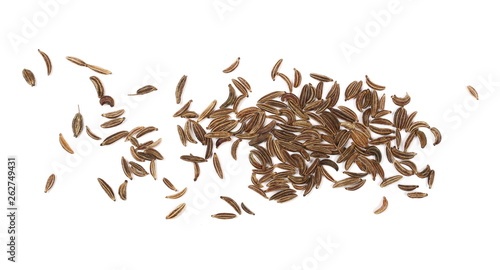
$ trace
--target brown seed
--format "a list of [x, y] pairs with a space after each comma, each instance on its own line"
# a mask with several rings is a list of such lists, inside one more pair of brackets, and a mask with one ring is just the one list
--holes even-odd
[[209, 115], [211, 114], [214, 109], [216, 105], [217, 101], [218, 100], [215, 100], [211, 102], [207, 107], [200, 115], [197, 120], [197, 122], [199, 122], [204, 119]]
[[130, 96], [142, 95], [150, 93], [157, 90], [157, 88], [151, 85], [147, 85], [137, 90], [135, 94], [127, 94]]
[[409, 192], [411, 193], [407, 193], [407, 196], [411, 198], [423, 198], [428, 196], [428, 194], [427, 193], [419, 192]]
[[99, 178], [97, 178], [98, 181], [100, 185], [109, 197], [114, 201], [116, 201], [114, 193], [112, 189], [103, 179]]
[[116, 118], [103, 123], [103, 124], [99, 125], [103, 128], [110, 128], [115, 127], [119, 125], [124, 122], [125, 118], [126, 117], [121, 117], [123, 118]]
[[374, 211], [375, 214], [379, 214], [383, 212], [387, 209], [388, 205], [388, 201], [384, 195], [383, 199], [382, 204], [378, 209]]
[[153, 156], [155, 159], [162, 160], [165, 158], [163, 156], [158, 150], [151, 148], [153, 144], [152, 143], [149, 147], [144, 150], [144, 153]]
[[101, 138], [93, 133], [87, 125], [86, 128], [86, 132], [90, 138], [94, 139], [95, 140], [101, 140]]
[[143, 166], [135, 162], [131, 161], [129, 162], [130, 166], [131, 172], [136, 175], [140, 177], [141, 177], [145, 176], [149, 174]]
[[219, 219], [232, 219], [236, 217], [238, 215], [231, 213], [216, 213], [218, 214], [211, 215], [211, 217]]
[[186, 205], [187, 204], [183, 203], [179, 205], [176, 208], [166, 216], [166, 219], [172, 219], [176, 217], [181, 214], [184, 209]]
[[434, 136], [435, 140], [433, 144], [434, 145], [436, 145], [440, 143], [442, 138], [441, 135], [440, 131], [437, 128], [433, 127], [430, 129]]
[[300, 71], [298, 71], [298, 70], [294, 68], [294, 81], [293, 86], [294, 88], [298, 88], [301, 84], [302, 80], [302, 77]]
[[73, 133], [75, 138], [79, 136], [83, 130], [83, 117], [80, 112], [79, 105], [78, 107], [78, 111], [75, 115], [72, 121], [72, 127]]
[[293, 88], [293, 85], [290, 79], [286, 75], [282, 73], [278, 73], [277, 75], [283, 79], [287, 85], [290, 92], [292, 92]]
[[381, 86], [376, 84], [371, 81], [367, 75], [365, 75], [366, 82], [369, 87], [375, 90], [380, 91], [385, 89], [385, 86]]
[[225, 196], [220, 196], [220, 198], [229, 204], [237, 213], [241, 215], [241, 209], [237, 203], [232, 198]]
[[156, 164], [155, 160], [151, 160], [150, 163], [150, 173], [154, 179], [155, 181], [157, 178], [156, 168]]
[[122, 200], [126, 200], [127, 198], [127, 193], [126, 189], [127, 189], [128, 182], [126, 179], [119, 187], [118, 192], [119, 196]]
[[90, 69], [96, 72], [104, 75], [108, 75], [112, 74], [112, 72], [108, 70], [101, 67], [100, 67], [93, 65], [87, 64], [86, 66]]
[[166, 198], [173, 199], [177, 199], [183, 196], [187, 191], [187, 187], [185, 188], [179, 192], [175, 194], [164, 197]]
[[98, 77], [94, 76], [91, 76], [90, 79], [94, 86], [96, 90], [98, 97], [98, 98], [102, 98], [104, 95], [104, 87], [101, 81]]
[[104, 141], [99, 145], [103, 146], [112, 144], [121, 139], [126, 137], [128, 135], [128, 131], [122, 131], [115, 133], [111, 135], [104, 139]]
[[174, 113], [173, 117], [177, 117], [185, 115], [186, 111], [187, 113], [192, 102], [192, 100], [190, 100], [185, 104], [175, 113]]
[[195, 182], [198, 178], [200, 174], [200, 168], [198, 163], [197, 162], [193, 162], [194, 166], [194, 180]]
[[74, 154], [74, 152], [67, 142], [64, 138], [62, 134], [60, 132], [59, 137], [59, 141], [64, 150], [66, 150], [68, 153], [73, 154]]
[[348, 186], [355, 185], [362, 181], [362, 180], [363, 179], [350, 177], [345, 179], [337, 181], [333, 186], [335, 188]]
[[214, 153], [213, 156], [213, 161], [214, 167], [218, 175], [222, 180], [223, 178], [223, 173], [222, 168], [220, 162], [216, 153]]
[[38, 51], [42, 56], [46, 65], [47, 71], [47, 75], [50, 75], [52, 70], [52, 66], [51, 61], [47, 54], [42, 51], [39, 48]]
[[144, 128], [144, 126], [140, 126], [133, 128], [129, 133], [126, 138], [125, 141], [129, 141], [135, 134], [143, 130]]
[[113, 119], [118, 117], [124, 114], [125, 110], [123, 109], [119, 109], [121, 110], [118, 110], [106, 113], [103, 113], [102, 116], [109, 119]]
[[203, 162], [207, 162], [207, 160], [205, 158], [197, 156], [189, 155], [182, 155], [180, 158], [185, 161], [192, 162], [197, 162], [195, 163]]
[[334, 80], [329, 77], [324, 75], [323, 75], [315, 73], [310, 73], [311, 78], [324, 82], [330, 82]]
[[74, 57], [67, 56], [69, 57], [66, 57], [66, 59], [73, 63], [78, 65], [81, 66], [87, 66], [87, 64], [82, 60], [78, 58]]
[[36, 82], [34, 74], [29, 70], [27, 69], [23, 69], [22, 73], [24, 78], [29, 85], [33, 87], [34, 85], [35, 87]]
[[171, 183], [171, 181], [164, 177], [163, 180], [164, 184], [170, 189], [174, 191], [178, 191], [175, 186]]
[[271, 77], [273, 80], [274, 81], [277, 74], [280, 66], [283, 60], [284, 59], [279, 59], [273, 67], [272, 71], [271, 72]]
[[114, 99], [110, 96], [102, 96], [100, 99], [100, 104], [101, 106], [105, 105], [109, 105], [110, 107], [114, 107]]
[[144, 136], [144, 135], [154, 131], [158, 131], [158, 128], [157, 128], [153, 126], [148, 126], [150, 127], [146, 127], [142, 129], [136, 134], [136, 138], [140, 138], [140, 137]]
[[236, 159], [237, 161], [237, 149], [239, 145], [239, 144], [242, 140], [243, 139], [239, 139], [235, 141], [232, 145], [231, 150], [231, 154], [235, 161]]
[[400, 107], [405, 106], [410, 103], [411, 99], [407, 92], [405, 96], [406, 97], [400, 98], [394, 95], [392, 96], [391, 97], [395, 105], [400, 106]]
[[180, 125], [177, 125], [177, 129], [180, 140], [183, 146], [186, 146], [187, 144], [186, 136], [184, 131]]
[[122, 156], [121, 161], [122, 168], [125, 175], [131, 180], [133, 179], [130, 169], [129, 165], [126, 159]]
[[412, 191], [419, 187], [418, 185], [403, 185], [399, 184], [398, 187], [400, 189], [404, 191]]
[[247, 213], [251, 215], [255, 215], [254, 211], [253, 213], [242, 201], [241, 206], [241, 208]]
[[175, 94], [176, 98], [176, 103], [179, 104], [180, 104], [183, 91], [187, 78], [187, 76], [185, 75], [183, 76], [182, 76], [177, 85]]
[[223, 73], [229, 73], [233, 71], [238, 67], [240, 59], [240, 57], [238, 57], [232, 64], [225, 69], [224, 68]]
[[475, 98], [477, 99], [475, 100], [479, 100], [478, 92], [475, 89], [475, 88], [469, 85], [468, 87], [467, 85], [467, 88], [471, 95]]
[[240, 77], [238, 77], [238, 79], [245, 88], [250, 92], [252, 92], [251, 87], [251, 86], [244, 78]]
[[55, 175], [53, 174], [51, 174], [47, 180], [45, 188], [45, 193], [47, 193], [53, 186], [55, 182]]
[[433, 185], [434, 181], [435, 171], [433, 170], [431, 170], [428, 177], [428, 183], [429, 189], [431, 189]]
[[402, 179], [404, 177], [400, 175], [395, 175], [397, 176], [393, 176], [385, 179], [380, 183], [380, 187], [385, 187], [398, 181]]

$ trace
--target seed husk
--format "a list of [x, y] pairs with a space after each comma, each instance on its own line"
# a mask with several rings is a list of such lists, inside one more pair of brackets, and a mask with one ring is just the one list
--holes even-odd
[[232, 64], [225, 69], [224, 68], [223, 73], [229, 73], [233, 71], [238, 67], [240, 59], [240, 57], [238, 57]]
[[118, 132], [113, 134], [104, 139], [104, 141], [99, 145], [103, 146], [112, 144], [116, 142], [121, 139], [125, 138], [128, 134], [128, 131], [120, 131]]
[[218, 214], [211, 215], [211, 217], [219, 219], [233, 219], [237, 217], [237, 215], [232, 213], [216, 213]]
[[383, 199], [382, 204], [378, 209], [373, 212], [376, 214], [380, 214], [386, 210], [388, 206], [388, 201], [384, 195]]
[[170, 189], [174, 191], [178, 191], [175, 186], [171, 183], [171, 181], [164, 177], [163, 180], [164, 184]]
[[175, 194], [167, 196], [164, 198], [173, 199], [177, 199], [183, 196], [187, 191], [187, 187], [185, 188], [179, 192]]
[[114, 193], [112, 189], [103, 179], [99, 178], [97, 178], [98, 181], [100, 185], [109, 197], [114, 201], [116, 201]]
[[55, 182], [55, 174], [51, 174], [47, 180], [45, 188], [45, 191], [43, 192], [47, 193], [53, 186]]
[[110, 96], [102, 96], [99, 101], [101, 106], [105, 105], [109, 105], [110, 107], [114, 107], [114, 99]]
[[130, 168], [127, 160], [122, 156], [121, 161], [122, 168], [125, 175], [131, 180], [133, 179], [132, 174], [130, 170]]
[[179, 205], [176, 208], [166, 216], [166, 219], [172, 219], [176, 217], [181, 214], [184, 209], [186, 205], [187, 204], [183, 203]]
[[23, 69], [22, 74], [27, 83], [31, 86], [35, 86], [36, 82], [35, 76], [34, 76], [33, 72], [27, 69]]
[[106, 113], [103, 113], [102, 116], [109, 119], [113, 119], [119, 117], [124, 114], [125, 110], [123, 109], [119, 109], [121, 110], [118, 110]]
[[475, 89], [475, 88], [469, 85], [468, 87], [467, 85], [467, 88], [471, 95], [477, 100], [479, 100], [478, 92]]
[[90, 138], [94, 139], [95, 140], [101, 140], [101, 138], [93, 133], [87, 125], [86, 128], [86, 132]]
[[157, 90], [157, 88], [151, 85], [146, 85], [137, 90], [135, 94], [128, 94], [128, 96], [144, 95], [152, 92]]
[[83, 117], [81, 113], [80, 112], [79, 105], [78, 107], [78, 111], [75, 115], [72, 121], [72, 127], [73, 133], [75, 138], [79, 136], [83, 130]]
[[242, 201], [241, 206], [241, 208], [247, 213], [251, 215], [255, 215], [254, 211], [253, 213]]
[[187, 78], [187, 76], [185, 75], [183, 76], [182, 76], [177, 85], [175, 95], [176, 99], [176, 103], [179, 104], [180, 104], [182, 95]]
[[225, 196], [220, 196], [220, 198], [229, 204], [237, 213], [241, 215], [241, 209], [237, 203], [236, 202], [236, 201], [229, 197]]
[[128, 182], [126, 179], [119, 187], [118, 192], [119, 196], [122, 200], [126, 200], [127, 198], [127, 189], [126, 191]]
[[213, 161], [214, 167], [218, 175], [222, 180], [223, 178], [223, 172], [220, 162], [216, 153], [214, 153], [213, 156]]
[[428, 194], [427, 193], [419, 192], [409, 192], [411, 193], [407, 193], [407, 196], [411, 198], [423, 198], [428, 196]]
[[126, 117], [120, 117], [122, 118], [117, 118], [107, 121], [100, 125], [102, 129], [103, 128], [110, 128], [115, 127], [119, 125], [124, 122], [125, 118]]
[[46, 65], [47, 71], [47, 75], [50, 75], [52, 70], [52, 64], [50, 59], [47, 54], [42, 51], [39, 48], [38, 51], [42, 56]]
[[64, 150], [66, 150], [68, 153], [73, 154], [74, 154], [74, 152], [67, 142], [64, 138], [61, 132], [59, 135], [59, 141]]
[[94, 86], [96, 90], [98, 97], [98, 98], [102, 98], [104, 95], [104, 87], [101, 81], [98, 77], [94, 76], [91, 76], [90, 79]]

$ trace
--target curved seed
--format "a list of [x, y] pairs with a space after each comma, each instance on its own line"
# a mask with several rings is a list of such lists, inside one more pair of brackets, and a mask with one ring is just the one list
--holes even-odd
[[125, 175], [131, 180], [133, 179], [130, 169], [129, 165], [126, 159], [122, 156], [121, 161], [122, 168]]
[[223, 178], [223, 173], [222, 168], [220, 162], [216, 153], [214, 153], [213, 156], [213, 161], [214, 167], [218, 175], [222, 180]]
[[179, 81], [177, 85], [175, 95], [176, 99], [176, 103], [179, 104], [180, 104], [183, 91], [187, 78], [186, 74], [185, 76], [184, 74]]
[[271, 77], [273, 80], [274, 81], [277, 74], [280, 66], [283, 60], [284, 59], [279, 59], [275, 64], [272, 69], [271, 73]]
[[388, 201], [384, 195], [383, 199], [382, 204], [378, 209], [374, 211], [375, 214], [379, 214], [383, 212], [387, 209], [388, 205]]
[[298, 88], [301, 84], [302, 80], [302, 76], [299, 70], [298, 70], [294, 68], [294, 81], [293, 86], [294, 88]]
[[116, 142], [117, 141], [121, 139], [126, 137], [128, 135], [128, 131], [122, 131], [115, 133], [109, 136], [105, 139], [104, 140], [100, 145], [102, 146], [109, 145]]
[[419, 187], [418, 185], [404, 185], [400, 184], [399, 183], [398, 188], [404, 191], [412, 191]]
[[137, 90], [135, 94], [128, 94], [128, 96], [132, 96], [148, 94], [149, 93], [157, 90], [157, 88], [151, 85], [147, 85]]
[[311, 78], [324, 82], [329, 82], [333, 81], [333, 79], [327, 76], [315, 73], [310, 73]]
[[50, 59], [47, 54], [42, 51], [39, 48], [38, 51], [42, 56], [46, 65], [47, 71], [47, 75], [50, 75], [52, 70], [52, 64]]
[[186, 205], [187, 204], [183, 203], [179, 205], [176, 208], [166, 216], [166, 219], [172, 219], [176, 217], [181, 214], [184, 209]]
[[404, 177], [400, 175], [395, 175], [397, 176], [393, 176], [385, 179], [380, 183], [380, 187], [385, 187], [398, 181], [402, 179]]
[[385, 89], [385, 86], [383, 86], [376, 84], [371, 81], [367, 75], [365, 75], [367, 85], [371, 88], [375, 90], [380, 91]]
[[292, 92], [293, 88], [293, 85], [290, 79], [286, 75], [282, 73], [278, 73], [277, 75], [283, 79], [287, 85], [290, 92]]
[[233, 71], [238, 67], [240, 59], [240, 57], [238, 57], [232, 64], [225, 69], [224, 68], [223, 73], [229, 73]]
[[149, 126], [149, 127], [144, 128], [139, 131], [136, 136], [136, 138], [139, 138], [143, 136], [148, 133], [155, 131], [159, 131], [157, 130], [159, 129], [153, 126]]
[[115, 127], [119, 125], [124, 122], [125, 118], [126, 117], [121, 117], [123, 118], [116, 118], [103, 123], [103, 124], [99, 125], [103, 128], [110, 128]]
[[255, 215], [254, 211], [253, 213], [242, 201], [241, 206], [241, 208], [247, 213], [251, 215]]
[[428, 196], [428, 194], [427, 193], [419, 192], [409, 192], [411, 193], [407, 193], [407, 196], [411, 198], [423, 198]]
[[74, 152], [67, 142], [64, 138], [62, 134], [60, 132], [59, 137], [59, 141], [64, 150], [66, 150], [68, 153], [73, 154], [74, 154]]
[[391, 96], [392, 100], [393, 100], [394, 104], [401, 107], [406, 105], [410, 103], [411, 99], [407, 92], [406, 95], [404, 97], [400, 98], [395, 95]]
[[110, 96], [102, 96], [100, 99], [100, 105], [109, 105], [110, 107], [114, 107], [114, 99]]
[[94, 76], [91, 76], [90, 79], [94, 86], [96, 90], [98, 97], [99, 98], [103, 97], [104, 93], [104, 87], [101, 81], [98, 77]]
[[241, 215], [241, 209], [237, 203], [232, 198], [225, 196], [220, 196], [220, 198], [229, 204], [237, 213]]
[[442, 138], [440, 131], [437, 128], [433, 127], [430, 129], [432, 133], [434, 136], [435, 140], [433, 144], [434, 145], [436, 145], [440, 143]]
[[171, 183], [171, 181], [164, 177], [163, 180], [164, 184], [170, 189], [174, 191], [178, 191], [175, 186]]
[[86, 128], [86, 132], [90, 138], [94, 139], [95, 140], [101, 140], [101, 138], [93, 133], [87, 125]]
[[126, 188], [127, 190], [128, 181], [126, 180], [125, 179], [124, 183], [123, 183], [119, 186], [118, 193], [120, 197], [122, 200], [126, 200], [127, 198], [127, 193]]
[[155, 181], [157, 178], [156, 168], [156, 164], [155, 160], [151, 160], [150, 163], [150, 173], [154, 179]]
[[106, 113], [103, 113], [102, 116], [106, 118], [113, 119], [118, 117], [122, 115], [126, 111], [123, 109], [119, 109], [121, 110], [118, 110]]
[[78, 58], [69, 56], [67, 57], [66, 58], [66, 59], [73, 63], [78, 65], [81, 66], [87, 66], [87, 64], [82, 60]]
[[165, 198], [173, 199], [177, 199], [183, 196], [187, 191], [187, 187], [185, 188], [181, 191], [173, 195], [166, 196]]

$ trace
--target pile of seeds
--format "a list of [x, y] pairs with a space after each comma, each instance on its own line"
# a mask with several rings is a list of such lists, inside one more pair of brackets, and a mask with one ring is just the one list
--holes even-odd
[[[198, 178], [200, 171], [198, 164], [212, 158], [217, 175], [223, 178], [220, 162], [216, 154], [213, 154], [213, 147], [234, 140], [231, 149], [232, 156], [236, 161], [238, 145], [245, 139], [254, 149], [249, 152], [249, 162], [254, 167], [249, 188], [267, 199], [282, 203], [297, 198], [297, 191], [302, 191], [304, 196], [308, 195], [314, 188], [318, 188], [324, 178], [332, 182], [334, 188], [343, 188], [353, 191], [362, 187], [370, 176], [374, 181], [378, 176], [381, 180], [380, 186], [385, 187], [413, 175], [426, 179], [429, 189], [433, 185], [435, 173], [428, 164], [421, 171], [411, 159], [418, 153], [409, 151], [412, 142], [417, 140], [423, 149], [427, 144], [427, 136], [424, 129], [434, 136], [434, 145], [439, 144], [441, 140], [441, 135], [438, 129], [423, 121], [415, 121], [417, 111], [409, 113], [406, 108], [412, 98], [407, 94], [403, 97], [391, 96], [392, 101], [398, 108], [393, 112], [385, 108], [386, 94], [378, 95], [385, 87], [372, 82], [367, 75], [364, 81], [354, 81], [348, 85], [342, 94], [340, 85], [330, 77], [314, 73], [310, 74], [313, 83], [302, 83], [301, 72], [294, 68], [293, 81], [280, 70], [282, 58], [271, 69], [271, 79], [281, 78], [286, 83], [286, 89], [272, 92], [260, 98], [255, 106], [239, 109], [240, 102], [252, 92], [250, 84], [242, 77], [232, 78], [227, 100], [216, 109], [217, 100], [212, 101], [201, 114], [189, 110], [192, 100], [187, 101], [173, 116], [187, 118], [184, 127], [178, 126], [179, 135], [182, 145], [199, 142], [207, 147], [204, 157], [184, 154], [180, 159], [193, 163], [195, 168], [194, 181]], [[416, 191], [419, 185], [397, 185], [411, 198], [426, 198], [427, 193]], [[394, 167], [399, 174], [387, 176], [381, 164], [385, 151], [385, 157]], [[339, 171], [339, 164], [343, 164], [344, 179], [336, 179], [326, 170], [327, 166]], [[187, 77], [183, 75], [176, 90], [176, 98], [179, 103]], [[236, 69], [240, 62], [240, 57], [222, 72], [230, 73]], [[342, 95], [346, 102], [352, 100], [354, 104], [353, 108], [340, 105], [336, 106]], [[374, 212], [381, 213], [388, 207], [388, 201], [384, 196], [382, 206]], [[211, 120], [205, 128], [199, 123], [205, 119]], [[301, 87], [300, 93], [293, 90]], [[324, 96], [324, 90], [329, 89]]]

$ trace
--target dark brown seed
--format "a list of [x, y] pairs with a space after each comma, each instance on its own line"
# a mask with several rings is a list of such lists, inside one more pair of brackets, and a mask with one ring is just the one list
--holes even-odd
[[112, 189], [103, 179], [99, 178], [97, 178], [98, 181], [100, 185], [109, 197], [114, 201], [116, 201], [114, 193]]
[[55, 175], [53, 174], [51, 174], [47, 180], [45, 188], [45, 193], [47, 193], [53, 186], [55, 182]]
[[88, 135], [90, 137], [95, 140], [101, 140], [101, 138], [93, 133], [89, 128], [90, 127], [86, 126], [86, 132]]
[[119, 186], [118, 193], [119, 197], [123, 200], [126, 200], [127, 198], [127, 192], [126, 188], [127, 190], [128, 181], [126, 180]]
[[394, 95], [392, 96], [391, 97], [395, 105], [400, 106], [400, 107], [405, 106], [410, 103], [411, 99], [407, 92], [406, 95], [402, 98], [400, 98]]
[[121, 139], [126, 137], [128, 135], [128, 131], [122, 131], [115, 133], [109, 136], [105, 139], [104, 140], [100, 145], [102, 146], [109, 145], [116, 142], [117, 141]]
[[179, 192], [175, 194], [164, 197], [166, 198], [173, 199], [177, 199], [183, 196], [187, 191], [187, 187], [185, 188]]
[[398, 181], [402, 179], [404, 177], [400, 175], [395, 175], [397, 176], [393, 176], [385, 179], [380, 183], [380, 187], [385, 187]]
[[172, 219], [176, 217], [181, 214], [184, 209], [186, 205], [187, 204], [183, 203], [179, 205], [176, 208], [166, 216], [166, 219]]
[[273, 67], [271, 73], [271, 77], [274, 82], [276, 76], [278, 73], [279, 68], [283, 60], [284, 59], [279, 59]]
[[98, 98], [102, 98], [104, 95], [104, 87], [101, 81], [98, 77], [94, 76], [91, 76], [90, 79], [94, 86], [96, 90]]
[[143, 95], [146, 94], [150, 93], [157, 90], [157, 88], [151, 85], [147, 85], [137, 90], [135, 94], [129, 94], [129, 96]]
[[102, 96], [100, 99], [100, 105], [109, 105], [110, 107], [114, 107], [114, 99], [110, 96]]
[[165, 159], [164, 158], [162, 154], [157, 150], [152, 148], [153, 146], [153, 144], [152, 143], [149, 147], [144, 150], [144, 153], [150, 155], [156, 159], [161, 160]]
[[376, 84], [371, 81], [367, 75], [365, 75], [367, 85], [371, 88], [375, 90], [380, 91], [385, 89], [385, 86], [381, 86]]
[[197, 162], [195, 163], [203, 162], [207, 162], [207, 160], [205, 158], [197, 156], [189, 155], [182, 155], [180, 158], [185, 161], [192, 162]]
[[59, 141], [64, 150], [66, 150], [68, 153], [73, 154], [74, 154], [74, 152], [67, 142], [64, 138], [62, 134], [60, 132], [59, 137]]
[[419, 187], [418, 185], [404, 185], [400, 184], [399, 183], [398, 188], [404, 191], [412, 191]]
[[355, 185], [347, 187], [344, 188], [349, 191], [354, 191], [360, 188], [366, 183], [366, 179], [362, 179], [362, 181]]
[[302, 80], [302, 77], [300, 71], [298, 71], [298, 70], [294, 68], [294, 81], [293, 86], [294, 88], [298, 88], [301, 84]]
[[220, 196], [220, 198], [229, 204], [237, 213], [241, 215], [241, 209], [237, 203], [232, 198], [225, 196]]
[[242, 201], [241, 206], [241, 208], [247, 213], [251, 215], [255, 215], [254, 211], [253, 213]]
[[46, 65], [47, 71], [47, 75], [50, 75], [52, 70], [52, 66], [51, 61], [47, 54], [42, 51], [39, 48], [38, 51], [42, 56]]
[[222, 71], [225, 73], [229, 73], [233, 71], [238, 67], [240, 59], [240, 57], [238, 57], [232, 64]]
[[231, 213], [216, 213], [218, 214], [211, 215], [211, 217], [219, 219], [232, 219], [236, 217], [238, 215]]
[[278, 73], [277, 75], [283, 79], [287, 85], [290, 92], [292, 92], [293, 88], [293, 85], [290, 79], [286, 75], [282, 73]]
[[478, 92], [475, 89], [475, 88], [469, 85], [468, 87], [467, 85], [467, 88], [471, 95], [475, 98], [477, 99], [475, 100], [479, 100]]
[[427, 193], [419, 192], [409, 192], [411, 193], [407, 193], [407, 196], [411, 198], [423, 198], [428, 196], [428, 194]]
[[431, 170], [428, 176], [428, 183], [429, 189], [431, 189], [433, 185], [434, 181], [435, 171], [433, 170]]
[[178, 191], [175, 186], [171, 183], [171, 181], [164, 177], [163, 180], [164, 184], [170, 189], [174, 191]]
[[110, 128], [115, 127], [119, 125], [124, 122], [125, 118], [126, 117], [121, 117], [123, 118], [116, 118], [103, 123], [103, 124], [99, 125], [103, 128]]
[[254, 191], [263, 197], [267, 199], [268, 199], [268, 198], [264, 191], [263, 191], [259, 188], [258, 187], [253, 185], [249, 185], [248, 188]]
[[435, 140], [433, 144], [434, 145], [436, 145], [440, 143], [442, 138], [441, 135], [440, 131], [437, 128], [433, 127], [430, 129], [434, 136]]
[[327, 76], [315, 73], [310, 73], [311, 78], [324, 82], [329, 82], [333, 81], [333, 79]]
[[214, 153], [213, 156], [213, 161], [214, 167], [218, 175], [222, 180], [223, 178], [223, 172], [220, 162], [216, 153]]
[[388, 205], [388, 201], [384, 195], [383, 199], [382, 204], [378, 209], [374, 211], [375, 214], [379, 214], [383, 212], [387, 209]]
[[129, 165], [126, 159], [122, 156], [121, 161], [122, 168], [125, 175], [131, 180], [133, 179], [130, 169]]
[[252, 92], [251, 87], [251, 86], [244, 78], [240, 77], [238, 77], [238, 79], [245, 88], [250, 92]]
[[176, 99], [176, 103], [179, 104], [180, 104], [183, 91], [187, 78], [187, 76], [185, 75], [183, 76], [182, 76], [177, 85], [175, 95]]
[[79, 105], [78, 107], [78, 111], [75, 115], [72, 121], [72, 127], [73, 133], [75, 138], [79, 136], [83, 130], [83, 117], [80, 112]]

